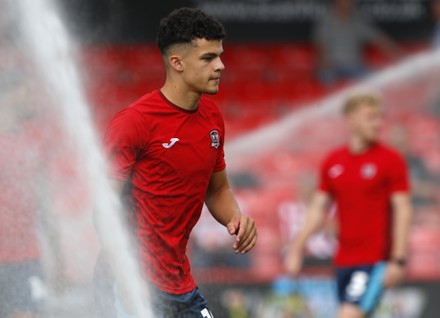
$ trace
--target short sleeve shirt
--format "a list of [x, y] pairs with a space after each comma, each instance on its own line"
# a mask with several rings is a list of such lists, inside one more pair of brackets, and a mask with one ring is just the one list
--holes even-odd
[[203, 95], [195, 111], [186, 111], [170, 102], [159, 90], [148, 94], [114, 116], [105, 135], [104, 144], [108, 158], [110, 178], [130, 182], [138, 224], [137, 234], [140, 261], [146, 279], [151, 281], [160, 289], [166, 292], [180, 294], [188, 292], [196, 287], [191, 275], [189, 262], [185, 252], [190, 233], [200, 216], [209, 182], [213, 173], [226, 169], [223, 150], [225, 131], [222, 117], [216, 105]]

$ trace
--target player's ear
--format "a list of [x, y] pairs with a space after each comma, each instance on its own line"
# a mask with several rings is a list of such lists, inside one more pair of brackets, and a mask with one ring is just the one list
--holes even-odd
[[183, 70], [182, 56], [175, 54], [169, 56], [168, 61], [169, 65], [176, 71], [178, 72], [182, 72]]

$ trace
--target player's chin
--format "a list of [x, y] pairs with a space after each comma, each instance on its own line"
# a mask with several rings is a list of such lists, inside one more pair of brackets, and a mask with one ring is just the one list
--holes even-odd
[[366, 138], [368, 142], [373, 143], [377, 142], [379, 140], [380, 136], [379, 134], [373, 133], [371, 134], [369, 134]]
[[374, 131], [365, 131], [361, 134], [363, 139], [367, 142], [372, 143], [370, 142], [375, 142], [379, 139], [380, 135], [378, 132]]
[[209, 87], [204, 90], [204, 94], [214, 95], [218, 93], [219, 92], [219, 88], [218, 85], [215, 87]]

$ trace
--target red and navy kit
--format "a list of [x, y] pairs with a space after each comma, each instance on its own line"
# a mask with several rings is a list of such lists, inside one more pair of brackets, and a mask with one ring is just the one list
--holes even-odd
[[332, 152], [325, 161], [321, 170], [320, 190], [329, 194], [334, 200], [337, 206], [337, 212], [339, 223], [339, 247], [335, 259], [336, 266], [342, 267], [372, 264], [389, 259], [391, 243], [391, 194], [398, 192], [407, 192], [409, 189], [406, 164], [403, 158], [395, 151], [380, 143], [375, 143], [366, 152], [359, 154], [353, 154], [345, 147]]
[[146, 279], [154, 283], [160, 290], [175, 294], [182, 294], [192, 291], [196, 286], [190, 272], [190, 265], [185, 252], [190, 233], [200, 216], [208, 186], [213, 173], [224, 170], [225, 166], [223, 146], [224, 142], [224, 125], [222, 117], [215, 104], [203, 95], [195, 111], [187, 111], [173, 104], [158, 90], [144, 96], [114, 116], [105, 134], [104, 143], [109, 162], [110, 177], [122, 181], [126, 181], [131, 183], [138, 224], [137, 235], [141, 265]]

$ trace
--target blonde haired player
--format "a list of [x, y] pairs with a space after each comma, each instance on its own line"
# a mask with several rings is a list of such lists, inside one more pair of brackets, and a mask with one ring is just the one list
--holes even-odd
[[303, 252], [308, 238], [323, 224], [328, 206], [332, 200], [336, 203], [339, 228], [338, 238], [339, 245], [334, 261], [340, 305], [338, 318], [361, 318], [370, 315], [376, 307], [384, 288], [395, 286], [403, 280], [407, 255], [407, 240], [412, 210], [410, 203], [407, 169], [404, 159], [395, 151], [379, 141], [379, 137], [383, 122], [383, 113], [380, 97], [371, 93], [359, 93], [348, 98], [343, 107], [343, 112], [349, 133], [347, 145], [332, 151], [323, 162], [320, 173], [320, 184], [308, 209], [306, 222], [297, 239], [292, 243], [285, 261], [286, 271], [295, 277], [300, 273], [303, 261]]

